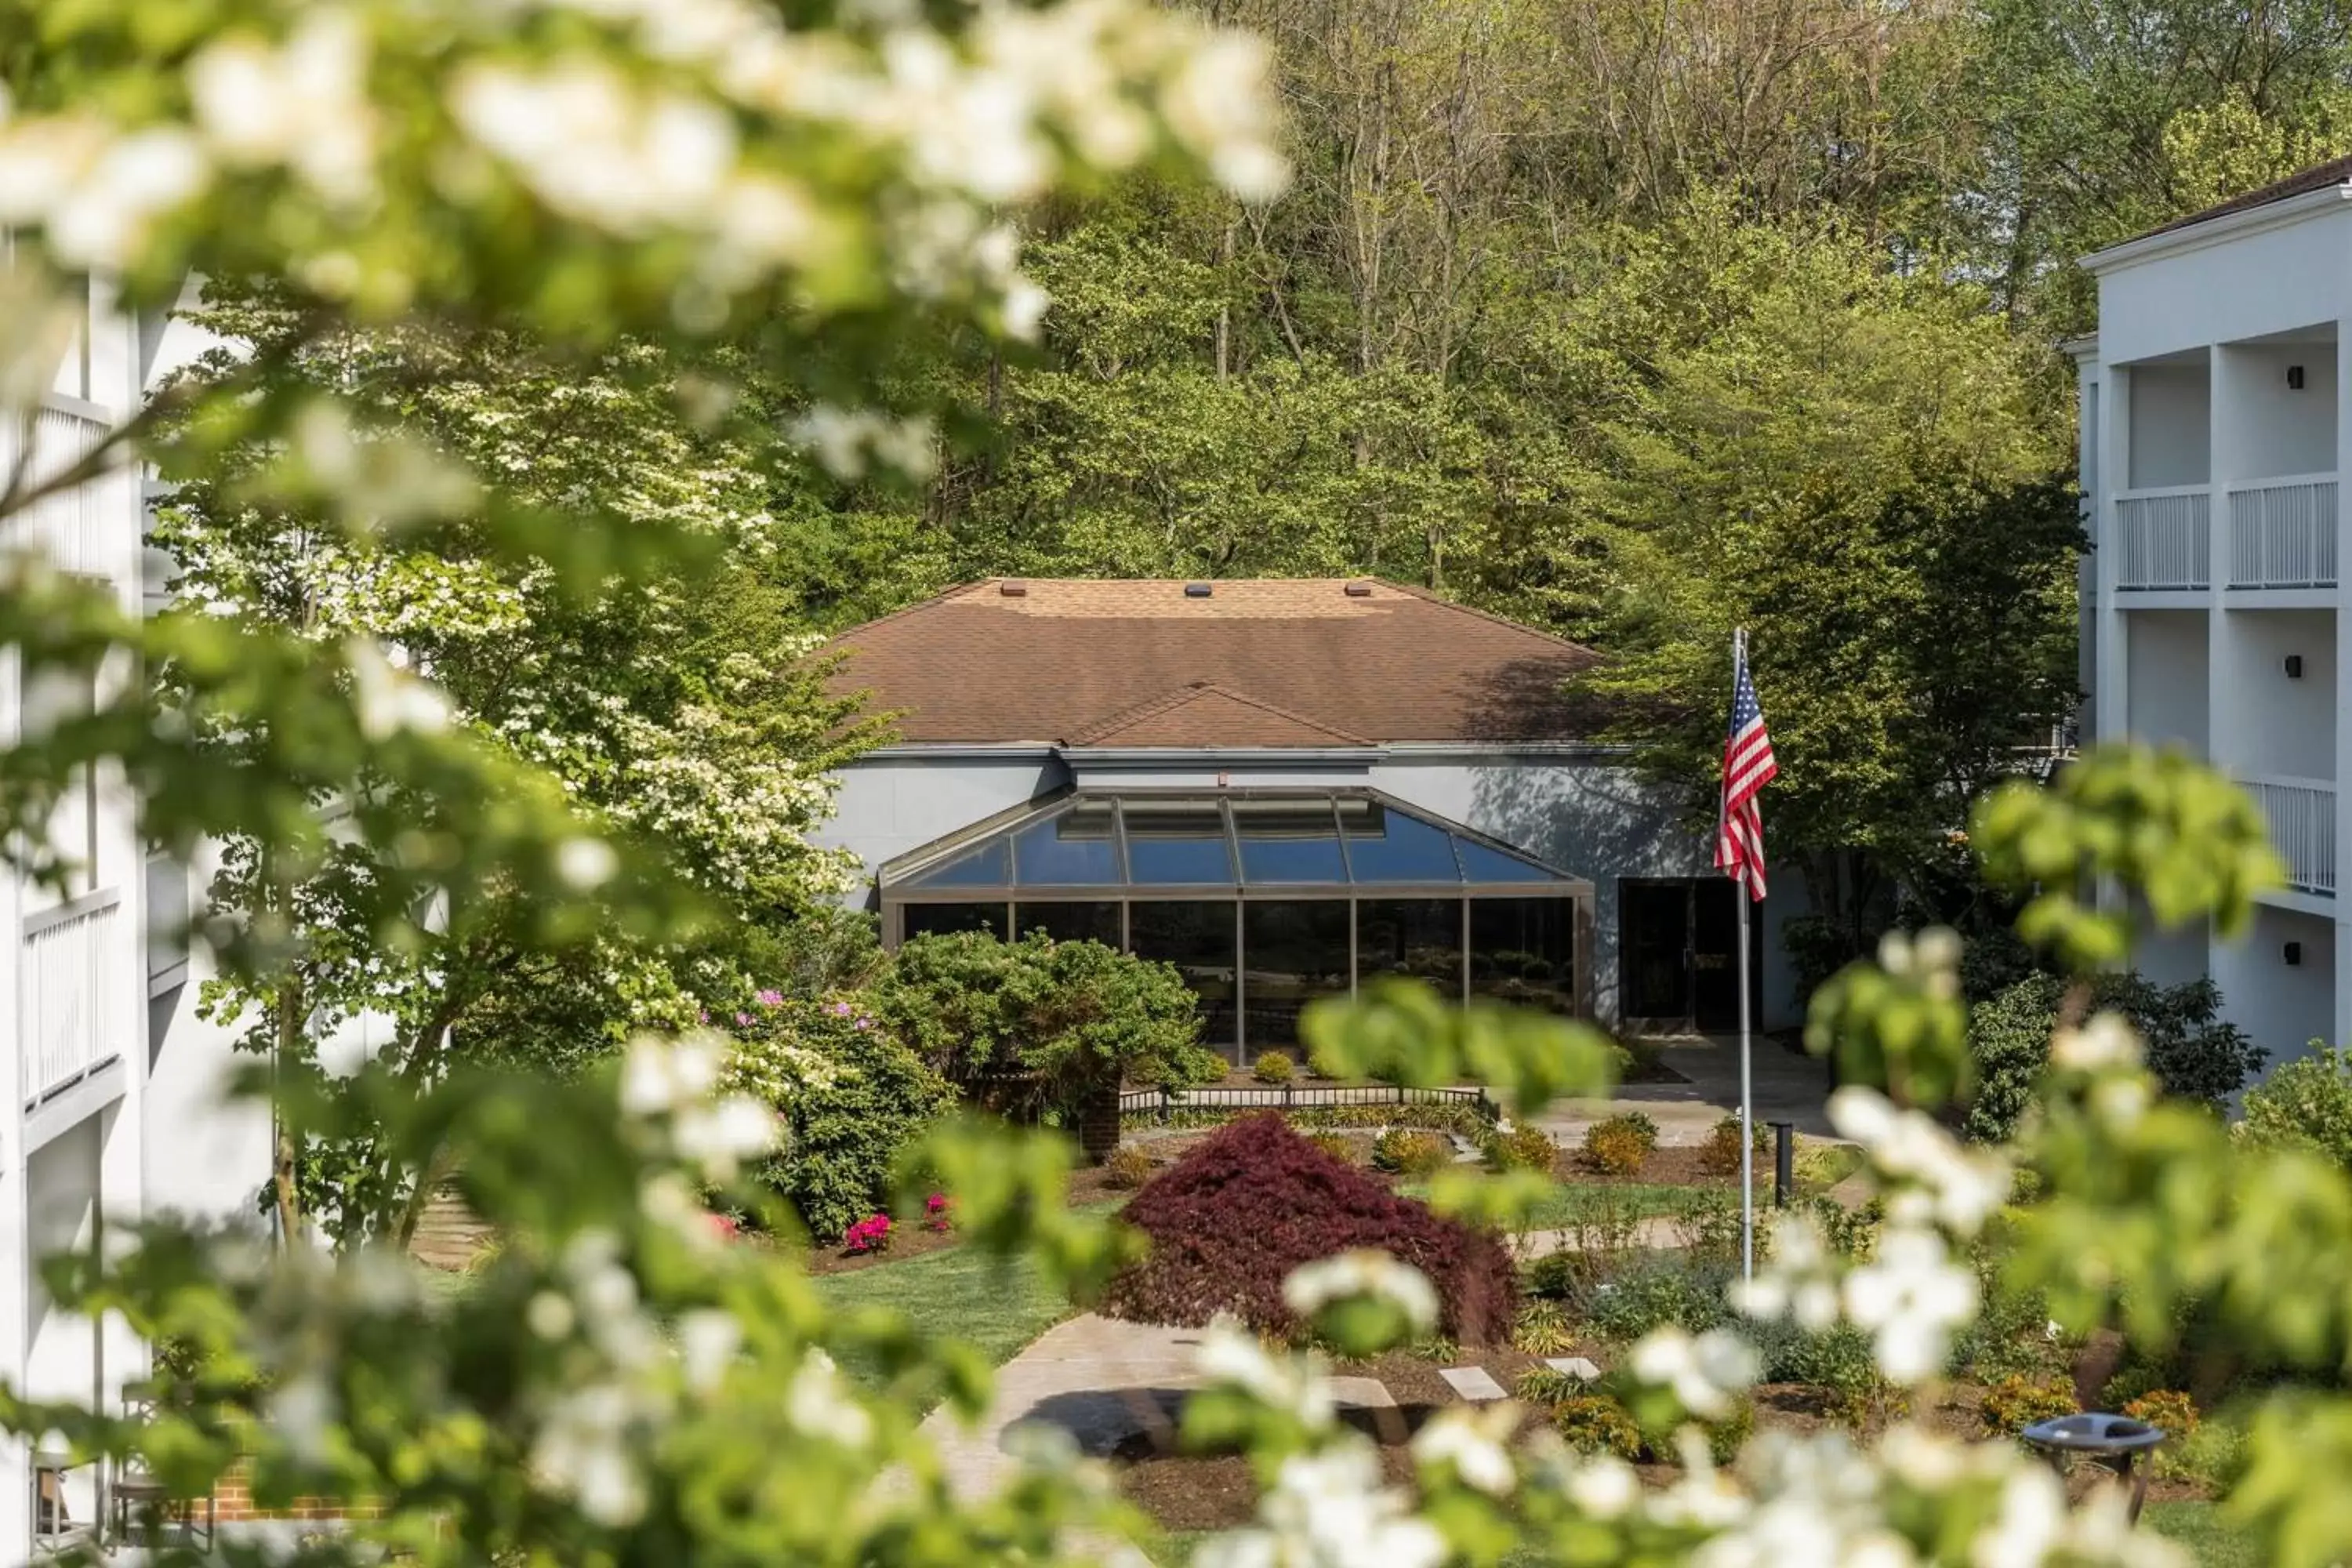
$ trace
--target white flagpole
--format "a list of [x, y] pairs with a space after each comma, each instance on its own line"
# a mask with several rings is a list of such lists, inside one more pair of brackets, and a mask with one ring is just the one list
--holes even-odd
[[[1743, 1279], [1752, 1280], [1754, 1272], [1754, 1140], [1749, 969], [1749, 892], [1745, 879], [1735, 879], [1735, 898], [1738, 910], [1737, 966], [1740, 1039], [1741, 1240]], [[1745, 630], [1734, 631], [1735, 688], [1745, 656]]]

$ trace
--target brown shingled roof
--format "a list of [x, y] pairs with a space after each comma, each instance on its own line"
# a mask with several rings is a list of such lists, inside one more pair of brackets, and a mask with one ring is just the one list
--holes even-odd
[[2133, 238], [2143, 238], [2180, 229], [2199, 223], [2269, 205], [2309, 193], [2352, 183], [2352, 155], [2328, 161], [2146, 231]]
[[1596, 722], [1592, 704], [1562, 693], [1566, 678], [1598, 662], [1594, 651], [1398, 584], [1336, 580], [1222, 580], [1206, 597], [1188, 597], [1181, 581], [1031, 580], [971, 584], [841, 635], [831, 647], [845, 656], [834, 679], [837, 689], [867, 691], [873, 708], [901, 712], [898, 731], [905, 742], [1048, 742], [1115, 747], [1332, 747], [1411, 741], [1573, 741], [1589, 737]]

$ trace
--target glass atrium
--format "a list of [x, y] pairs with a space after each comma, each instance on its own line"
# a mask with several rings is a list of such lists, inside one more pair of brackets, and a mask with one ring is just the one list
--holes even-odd
[[1450, 996], [1486, 996], [1580, 1016], [1589, 1012], [1585, 971], [1591, 885], [1455, 824], [1370, 790], [1162, 792], [1081, 791], [1028, 805], [887, 863], [879, 879], [886, 940], [967, 930], [1095, 940], [1178, 966], [1200, 1000], [1205, 1041], [1245, 1061], [1260, 1050], [1296, 1046], [1297, 1016], [1308, 1003], [1383, 974], [1413, 975]]

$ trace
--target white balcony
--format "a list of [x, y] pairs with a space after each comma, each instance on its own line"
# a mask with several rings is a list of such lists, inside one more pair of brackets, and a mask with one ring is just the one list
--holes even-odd
[[2333, 473], [2294, 476], [2230, 486], [2227, 492], [2231, 589], [2333, 587], [2337, 583], [2336, 478]]
[[26, 919], [24, 935], [24, 1010], [20, 1064], [22, 1089], [29, 1107], [73, 1084], [121, 1054], [129, 1008], [140, 1002], [135, 986], [125, 987], [118, 933], [122, 916], [120, 895], [110, 890], [78, 900]]
[[2203, 484], [2143, 489], [2121, 493], [2115, 498], [2115, 541], [2118, 554], [2116, 586], [2122, 590], [2200, 590], [2210, 586], [2210, 488]]
[[[108, 486], [79, 483], [43, 497], [0, 528], [0, 545], [32, 549], [63, 573], [111, 579], [125, 564], [121, 504]], [[94, 410], [72, 399], [52, 396], [36, 413], [30, 433], [29, 452], [23, 455], [26, 483], [36, 486], [59, 476], [88, 457], [106, 437], [109, 427]], [[0, 432], [0, 458], [12, 467], [20, 460], [12, 432]]]
[[2265, 812], [2274, 848], [2286, 864], [2288, 884], [2297, 891], [2331, 898], [2336, 890], [2336, 805], [2334, 785], [2324, 780], [2275, 776], [2252, 776], [2240, 781]]

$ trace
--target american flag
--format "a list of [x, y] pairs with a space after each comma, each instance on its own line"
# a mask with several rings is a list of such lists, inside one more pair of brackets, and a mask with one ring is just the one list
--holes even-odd
[[1744, 634], [1735, 640], [1735, 687], [1722, 770], [1721, 807], [1714, 865], [1748, 888], [1752, 900], [1762, 900], [1766, 894], [1766, 870], [1758, 794], [1777, 774], [1777, 766], [1759, 705], [1749, 676]]

